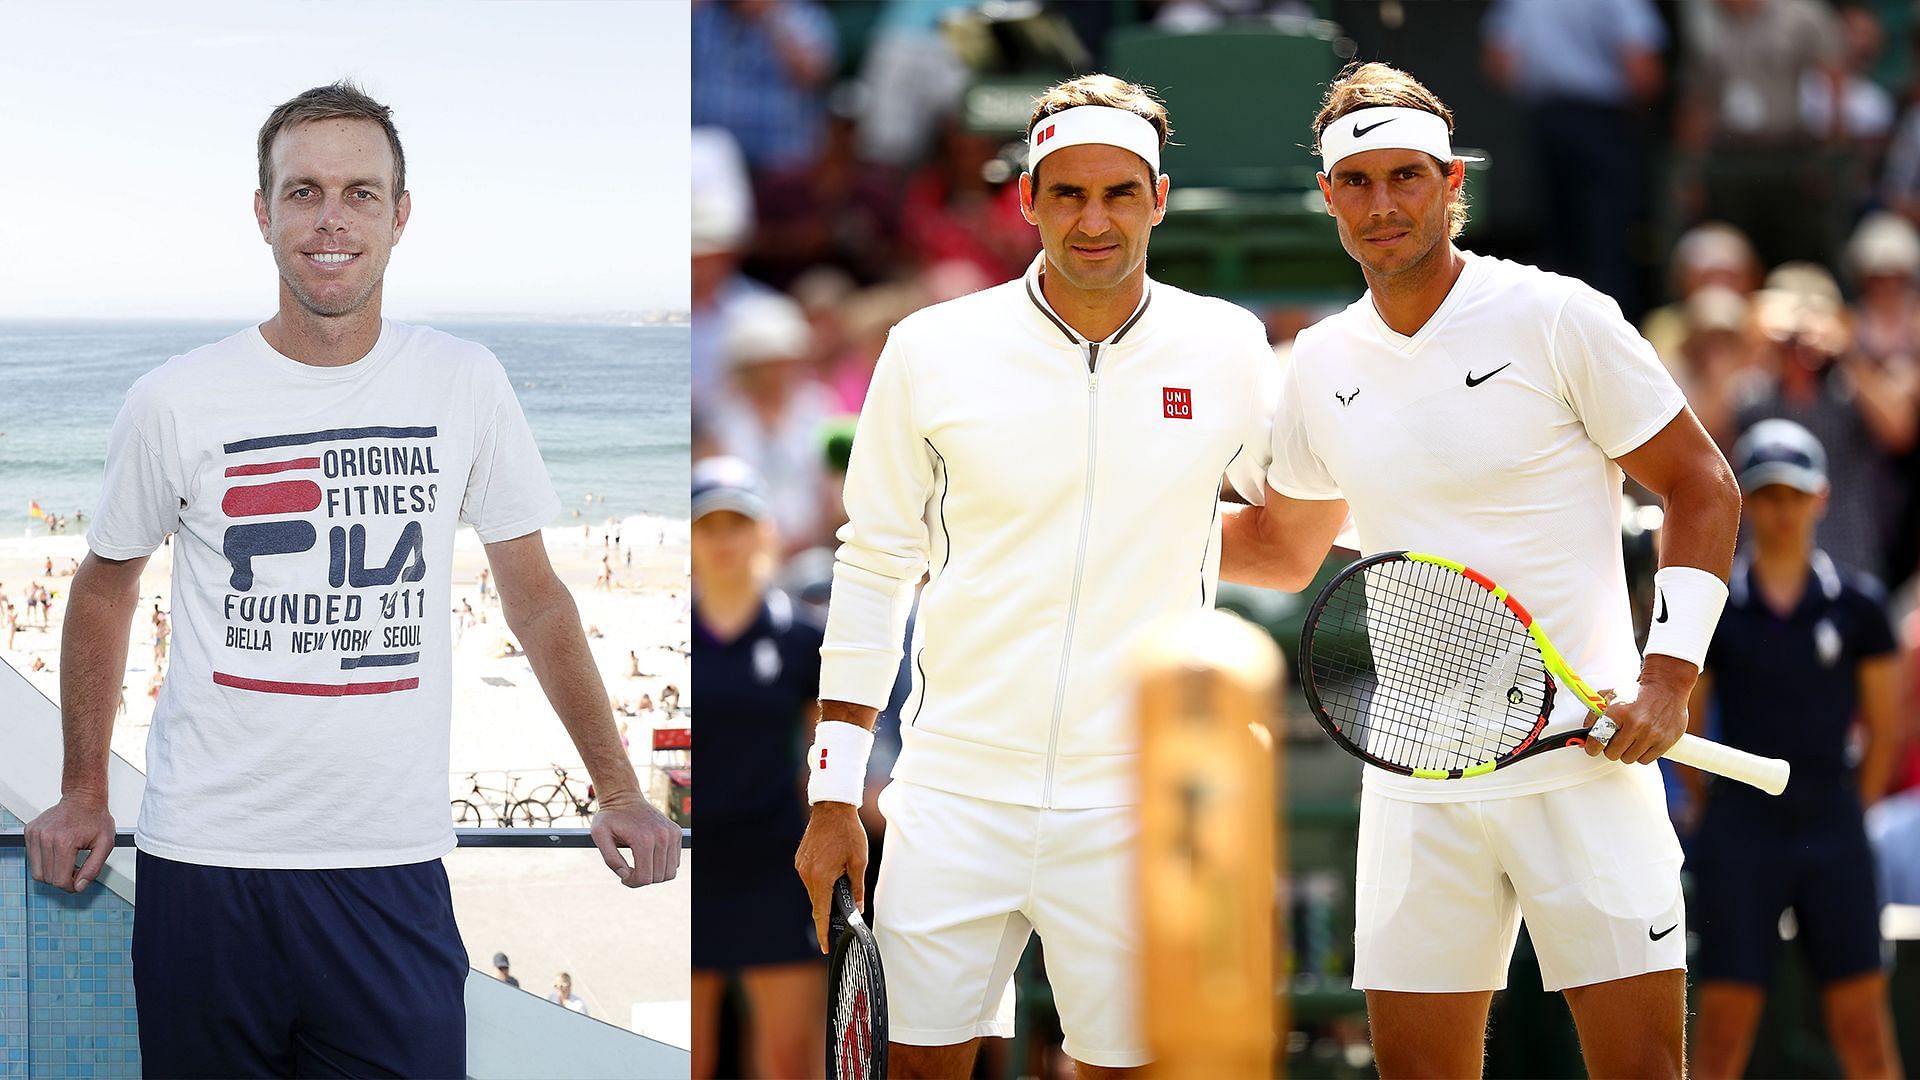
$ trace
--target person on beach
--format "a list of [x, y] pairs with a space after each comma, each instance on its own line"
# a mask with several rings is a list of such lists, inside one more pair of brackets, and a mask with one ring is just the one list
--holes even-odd
[[113, 428], [87, 557], [74, 581], [61, 658], [65, 754], [60, 801], [26, 827], [32, 877], [73, 893], [97, 879], [115, 839], [107, 785], [112, 717], [143, 567], [168, 534], [179, 533], [173, 564], [174, 665], [158, 693], [137, 834], [139, 895], [132, 945], [143, 1071], [149, 1076], [466, 1075], [465, 955], [440, 858], [457, 846], [447, 805], [452, 699], [450, 620], [454, 531], [465, 520], [483, 543], [508, 624], [592, 776], [601, 803], [590, 830], [606, 866], [629, 888], [674, 877], [681, 833], [646, 801], [621, 744], [572, 598], [551, 567], [540, 530], [562, 510], [501, 363], [481, 345], [381, 318], [383, 272], [411, 214], [402, 148], [388, 108], [344, 81], [303, 92], [275, 109], [259, 132], [255, 220], [278, 269], [279, 310], [262, 324], [172, 359], [135, 382]]

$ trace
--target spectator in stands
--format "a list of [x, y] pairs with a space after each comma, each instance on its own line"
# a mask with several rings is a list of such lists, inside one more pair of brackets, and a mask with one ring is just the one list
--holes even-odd
[[1920, 906], [1920, 787], [1884, 799], [1868, 809], [1866, 817], [1867, 830], [1875, 851], [1880, 897], [1884, 903]]
[[941, 120], [955, 111], [972, 75], [939, 28], [948, 13], [978, 7], [978, 0], [885, 0], [861, 69], [862, 122], [857, 133], [858, 156], [865, 162], [903, 174], [926, 156], [932, 137], [941, 130]]
[[805, 172], [817, 160], [825, 139], [824, 87], [834, 70], [838, 52], [832, 22], [825, 10], [810, 0], [701, 0], [695, 4], [691, 25], [693, 126], [719, 126], [735, 137], [757, 182]]
[[[1759, 332], [1761, 363], [1740, 393], [1736, 427], [1743, 431], [1764, 418], [1788, 418], [1808, 428], [1822, 442], [1833, 465], [1831, 495], [1818, 534], [1820, 547], [1846, 568], [1879, 575], [1891, 521], [1889, 456], [1906, 452], [1914, 444], [1915, 418], [1911, 401], [1891, 399], [1880, 389], [1886, 377], [1854, 349], [1838, 303], [1818, 287], [1802, 276], [1794, 291], [1770, 287], [1756, 294], [1754, 321]], [[1776, 269], [1773, 281], [1785, 285], [1789, 276]]]
[[806, 369], [810, 328], [798, 305], [782, 294], [770, 293], [742, 299], [729, 318], [725, 351], [730, 370], [729, 390], [711, 410], [711, 434], [723, 453], [743, 458], [767, 480], [774, 519], [790, 552], [823, 541], [822, 510], [826, 495], [821, 443], [823, 425], [836, 413], [831, 393]]
[[940, 127], [935, 156], [907, 183], [902, 214], [901, 241], [907, 258], [920, 267], [959, 262], [973, 269], [980, 288], [1018, 276], [1036, 252], [1032, 229], [1020, 214], [1016, 169], [999, 159], [1000, 142], [992, 136], [967, 130], [956, 117]]
[[1719, 446], [1729, 448], [1737, 434], [1735, 415], [1743, 385], [1751, 378], [1756, 355], [1749, 323], [1750, 305], [1745, 295], [1723, 286], [1713, 284], [1692, 294], [1685, 303], [1686, 335], [1679, 348], [1678, 365], [1669, 364], [1697, 417]]
[[693, 882], [693, 1078], [711, 1077], [718, 1054], [718, 1015], [728, 976], [737, 974], [747, 998], [752, 1075], [781, 1078], [818, 1076], [823, 1060], [824, 974], [805, 889], [792, 870], [792, 853], [806, 827], [802, 751], [810, 735], [818, 690], [820, 624], [769, 583], [778, 542], [766, 487], [746, 462], [730, 458], [710, 458], [694, 464], [692, 497], [693, 675], [702, 695], [701, 745], [724, 754], [725, 767], [703, 771], [699, 821], [703, 837], [701, 871]]
[[[1900, 1076], [1883, 971], [1873, 861], [1861, 813], [1883, 794], [1893, 756], [1896, 721], [1895, 641], [1879, 583], [1838, 565], [1814, 544], [1815, 527], [1826, 504], [1829, 474], [1824, 449], [1806, 427], [1778, 419], [1763, 421], [1741, 438], [1734, 455], [1750, 524], [1748, 542], [1734, 563], [1728, 600], [1689, 707], [1694, 729], [1704, 730], [1709, 701], [1717, 708], [1722, 742], [1792, 762], [1794, 778], [1778, 798], [1735, 783], [1706, 784], [1701, 772], [1680, 770], [1697, 804], [1706, 801], [1690, 861], [1696, 884], [1691, 927], [1700, 937], [1692, 1072], [1707, 1079], [1742, 1075], [1780, 946], [1780, 913], [1790, 908], [1821, 990], [1829, 1038], [1848, 1076]], [[1849, 766], [1848, 744], [1857, 720], [1865, 749], [1856, 769]]]
[[770, 290], [739, 273], [740, 260], [749, 241], [754, 215], [751, 187], [738, 146], [725, 130], [713, 127], [695, 128], [691, 134], [691, 343], [692, 406], [696, 428], [724, 391], [726, 379], [725, 340], [735, 307], [745, 298], [767, 294]]
[[1688, 299], [1704, 288], [1717, 285], [1745, 298], [1760, 286], [1764, 270], [1744, 232], [1723, 222], [1706, 222], [1689, 229], [1676, 244], [1671, 255], [1673, 302], [1648, 314], [1641, 325], [1642, 332], [1674, 373], [1681, 371], [1680, 347], [1687, 334], [1691, 316], [1686, 307]]
[[[1920, 235], [1904, 217], [1883, 210], [1867, 217], [1856, 230], [1847, 250], [1847, 267], [1859, 293], [1851, 313], [1857, 349], [1862, 359], [1860, 393], [1871, 397], [1873, 404], [1890, 411], [1920, 409]], [[1920, 452], [1895, 453], [1893, 468], [1894, 491], [1889, 509], [1892, 533], [1882, 565], [1889, 583], [1897, 585], [1910, 576], [1920, 557]]]
[[1634, 224], [1642, 218], [1643, 149], [1636, 116], [1658, 97], [1664, 82], [1665, 27], [1651, 0], [1592, 0], [1582, 3], [1541, 3], [1524, 0], [1496, 0], [1485, 19], [1483, 64], [1492, 83], [1524, 102], [1540, 190], [1544, 193], [1539, 234], [1547, 239], [1545, 268], [1579, 278], [1615, 299], [1631, 317], [1641, 310], [1627, 245]]
[[[1836, 185], [1827, 156], [1846, 129], [1841, 107], [1845, 74], [1839, 28], [1831, 8], [1818, 0], [1717, 0], [1688, 7], [1692, 20], [1684, 37], [1690, 44], [1681, 67], [1682, 106], [1677, 119], [1683, 212], [1692, 219], [1710, 215], [1742, 227], [1769, 264], [1796, 258], [1825, 260], [1832, 252], [1848, 192]], [[1828, 81], [1833, 112], [1825, 145], [1806, 124], [1802, 108], [1802, 83], [1810, 75]]]
[[[1863, 163], [1876, 165], [1895, 124], [1897, 106], [1892, 95], [1871, 76], [1884, 48], [1885, 33], [1876, 14], [1861, 3], [1842, 3], [1836, 10], [1841, 43], [1842, 71], [1836, 81], [1823, 72], [1810, 70], [1802, 73], [1801, 96], [1803, 118], [1808, 130], [1820, 139], [1845, 138], [1861, 149]], [[1836, 112], [1833, 96], [1837, 81], [1841, 96], [1837, 112], [1842, 126], [1838, 131], [1833, 128]]]

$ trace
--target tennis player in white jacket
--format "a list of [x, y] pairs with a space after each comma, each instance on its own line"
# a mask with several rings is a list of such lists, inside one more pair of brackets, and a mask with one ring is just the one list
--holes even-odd
[[1272, 358], [1262, 325], [1244, 309], [1152, 282], [1144, 272], [1149, 234], [1164, 215], [1169, 184], [1158, 163], [1170, 129], [1164, 107], [1139, 87], [1095, 74], [1047, 90], [1031, 116], [1021, 205], [1044, 247], [1023, 278], [918, 312], [895, 327], [879, 361], [855, 437], [821, 670], [822, 718], [810, 756], [812, 818], [796, 859], [824, 935], [833, 881], [848, 872], [860, 891], [868, 848], [856, 815], [875, 718], [893, 683], [915, 585], [927, 574], [911, 649], [914, 691], [902, 710], [902, 751], [880, 803], [889, 825], [874, 927], [886, 964], [892, 1064], [898, 1076], [966, 1076], [982, 1036], [1012, 1036], [1011, 974], [1030, 933], [1041, 934], [1066, 1048], [1084, 1077], [1147, 1062], [1137, 1007], [1132, 881], [1136, 736], [1129, 718], [1124, 658], [1133, 635], [1157, 616], [1211, 607], [1217, 583], [1222, 486], [1259, 498], [1270, 448], [1259, 388]]

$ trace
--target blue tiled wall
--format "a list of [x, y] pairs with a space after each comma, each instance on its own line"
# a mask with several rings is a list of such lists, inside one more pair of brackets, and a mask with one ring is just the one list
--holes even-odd
[[[23, 849], [0, 847], [0, 1078], [138, 1077], [139, 1061], [130, 954], [133, 907], [99, 884], [77, 897], [31, 882]], [[19, 820], [0, 809], [0, 826], [19, 826]]]

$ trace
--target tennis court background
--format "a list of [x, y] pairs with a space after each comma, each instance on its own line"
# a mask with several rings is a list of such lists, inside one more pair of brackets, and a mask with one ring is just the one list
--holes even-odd
[[[916, 308], [1017, 276], [1038, 247], [1009, 184], [1031, 92], [1078, 71], [1106, 70], [1158, 87], [1169, 103], [1176, 135], [1165, 162], [1175, 190], [1170, 216], [1153, 236], [1149, 268], [1158, 280], [1236, 300], [1265, 318], [1282, 364], [1293, 333], [1358, 296], [1363, 286], [1317, 204], [1308, 124], [1326, 80], [1347, 57], [1394, 62], [1426, 82], [1457, 114], [1456, 144], [1486, 153], [1467, 181], [1474, 215], [1462, 247], [1576, 273], [1610, 292], [1656, 344], [1719, 441], [1738, 436], [1735, 393], [1763, 392], [1781, 357], [1760, 339], [1753, 320], [1764, 275], [1790, 257], [1824, 270], [1779, 284], [1808, 328], [1845, 323], [1861, 294], [1847, 243], [1873, 209], [1912, 210], [1901, 156], [1920, 123], [1907, 107], [1914, 49], [1909, 6], [1889, 0], [1822, 9], [1837, 39], [1857, 42], [1846, 89], [1889, 115], [1885, 130], [1825, 138], [1811, 130], [1747, 140], [1725, 116], [1698, 142], [1702, 114], [1689, 107], [1716, 42], [1711, 1], [1650, 4], [1662, 30], [1658, 88], [1602, 123], [1500, 84], [1488, 71], [1488, 3], [1312, 2], [1041, 4], [1031, 18], [989, 19], [969, 3], [790, 2], [773, 6], [813, 68], [735, 69], [727, 42], [753, 30], [712, 11], [694, 27], [694, 123], [727, 129], [745, 161], [753, 225], [741, 231], [725, 170], [695, 178], [695, 453], [763, 453], [762, 471], [797, 477], [815, 511], [784, 532], [782, 586], [805, 601], [823, 602], [848, 427], [887, 327]], [[1361, 998], [1348, 988], [1357, 767], [1326, 742], [1296, 703], [1287, 748], [1295, 1075], [1367, 1074]], [[1880, 509], [1829, 541], [1892, 585], [1906, 610], [1916, 561], [1915, 457], [1908, 448], [1881, 448], [1872, 460], [1834, 462], [1836, 494]], [[1577, 1075], [1577, 1049], [1563, 1003], [1543, 993], [1524, 938], [1507, 991], [1495, 1003], [1490, 1075]], [[1820, 1038], [1816, 997], [1796, 958], [1782, 972], [1750, 1066], [1758, 1073], [1819, 1074], [1835, 1068]], [[739, 366], [779, 380], [785, 415], [813, 436], [761, 450], [725, 439]], [[769, 290], [790, 297], [805, 313], [807, 333], [728, 358], [729, 313], [742, 296]], [[1032, 955], [1021, 971], [1030, 1031], [982, 1072], [1045, 1074], [1050, 1041], [1048, 1001]], [[1690, 226], [1732, 215], [1747, 221], [1748, 266], [1724, 237], [1678, 251], [1716, 291], [1682, 296], [1675, 252]], [[1224, 587], [1221, 601], [1267, 626], [1291, 655], [1304, 600]], [[1655, 515], [1633, 513], [1623, 539], [1638, 584], [1649, 580]], [[1621, 215], [1605, 251], [1568, 251], [1565, 240], [1589, 216]], [[1561, 175], [1583, 136], [1602, 163], [1567, 207]], [[1920, 780], [1920, 719], [1908, 703], [1906, 784]], [[1919, 1018], [1908, 942], [1895, 1013]], [[1719, 350], [1737, 351], [1744, 383], [1718, 370]], [[1525, 51], [1518, 66], [1555, 61], [1550, 48]], [[1920, 1033], [1909, 1018], [1903, 1050], [1913, 1062]], [[891, 717], [883, 715], [877, 759], [885, 762]], [[1904, 302], [1920, 311], [1910, 272]]]

